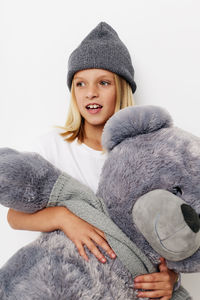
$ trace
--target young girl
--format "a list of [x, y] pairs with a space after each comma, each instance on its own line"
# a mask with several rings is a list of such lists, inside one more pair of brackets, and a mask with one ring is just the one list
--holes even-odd
[[[64, 131], [56, 129], [41, 138], [39, 146], [38, 152], [57, 167], [71, 175], [91, 188], [96, 192], [102, 166], [106, 157], [106, 153], [102, 152], [101, 139], [103, 129], [106, 122], [114, 113], [122, 108], [133, 105], [133, 94], [136, 89], [136, 85], [134, 81], [134, 71], [129, 53], [127, 49], [111, 26], [103, 22], [90, 32], [90, 33], [82, 42], [79, 46], [71, 55], [69, 59], [67, 83], [71, 91], [71, 101]], [[10, 209], [8, 213], [8, 222], [13, 228], [18, 229], [33, 230], [47, 232], [59, 229], [63, 231], [75, 244], [81, 256], [86, 260], [88, 260], [84, 247], [87, 247], [102, 263], [106, 263], [106, 258], [96, 246], [96, 244], [105, 250], [110, 257], [114, 259], [116, 255], [107, 242], [104, 234], [102, 231], [76, 216], [65, 207], [50, 207], [33, 214], [27, 214], [15, 211]], [[135, 288], [145, 290], [138, 293], [138, 297], [145, 298], [159, 298], [163, 300], [167, 300], [171, 298], [174, 285], [177, 279], [177, 274], [167, 268], [164, 260], [161, 257], [160, 272], [152, 274], [142, 275], [134, 279], [134, 284]]]

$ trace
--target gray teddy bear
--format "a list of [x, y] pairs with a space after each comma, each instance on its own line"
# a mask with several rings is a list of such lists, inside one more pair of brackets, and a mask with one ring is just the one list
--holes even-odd
[[[136, 106], [123, 109], [110, 118], [105, 127], [102, 140], [103, 146], [108, 152], [108, 157], [103, 168], [97, 194], [96, 194], [73, 178], [57, 169], [36, 153], [20, 152], [7, 148], [0, 148], [0, 204], [18, 210], [31, 213], [48, 206], [66, 206], [77, 215], [104, 231], [109, 243], [118, 256], [114, 261], [105, 254], [108, 263], [102, 264], [86, 249], [90, 262], [83, 260], [78, 253], [73, 243], [60, 231], [55, 231], [51, 233], [42, 233], [38, 239], [18, 251], [0, 270], [0, 300], [50, 300], [103, 299], [107, 300], [122, 299], [137, 299], [133, 287], [133, 278], [137, 275], [156, 271], [160, 256], [166, 257], [168, 267], [178, 272], [200, 272], [200, 190], [199, 186], [200, 178], [200, 139], [172, 125], [172, 120], [169, 114], [164, 109], [153, 106]], [[173, 295], [172, 299], [187, 300], [192, 299], [184, 288], [180, 287]]]

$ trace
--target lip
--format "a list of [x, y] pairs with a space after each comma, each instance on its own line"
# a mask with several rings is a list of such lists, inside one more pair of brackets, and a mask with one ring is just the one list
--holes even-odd
[[[91, 114], [96, 114], [100, 112], [102, 110], [103, 106], [101, 104], [97, 103], [88, 103], [85, 107], [88, 113]], [[87, 109], [87, 105], [88, 107], [90, 105], [97, 105], [102, 107], [98, 108]]]

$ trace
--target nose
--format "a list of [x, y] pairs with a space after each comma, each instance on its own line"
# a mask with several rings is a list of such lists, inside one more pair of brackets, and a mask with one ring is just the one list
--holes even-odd
[[93, 99], [97, 97], [98, 97], [98, 91], [96, 86], [95, 85], [91, 85], [89, 86], [88, 87], [86, 93], [86, 98], [89, 99]]
[[199, 216], [194, 209], [190, 206], [186, 204], [182, 204], [181, 207], [182, 212], [184, 219], [187, 224], [195, 234], [196, 233], [200, 230], [200, 220]]

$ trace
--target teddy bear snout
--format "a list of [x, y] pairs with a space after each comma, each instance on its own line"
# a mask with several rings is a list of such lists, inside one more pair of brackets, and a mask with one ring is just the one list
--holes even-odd
[[168, 260], [175, 261], [179, 261], [193, 255], [200, 247], [200, 221], [199, 216], [194, 209], [183, 200], [181, 198], [166, 190], [158, 189], [149, 192], [138, 198], [135, 204], [134, 204], [132, 212], [133, 220], [138, 229], [150, 244], [151, 246], [159, 255], [164, 257]]
[[182, 213], [185, 221], [190, 228], [194, 233], [197, 233], [199, 231], [200, 227], [200, 220], [199, 216], [196, 212], [191, 206], [186, 204], [182, 204], [181, 207]]

